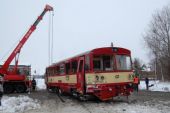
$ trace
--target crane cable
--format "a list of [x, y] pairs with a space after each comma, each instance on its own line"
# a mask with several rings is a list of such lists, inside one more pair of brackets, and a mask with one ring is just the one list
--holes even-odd
[[49, 24], [48, 37], [48, 63], [50, 66], [50, 43], [51, 39], [50, 41], [51, 37], [51, 14], [49, 14]]
[[51, 30], [52, 28], [51, 33], [52, 31], [51, 35], [51, 39], [52, 43], [51, 48], [51, 63], [53, 63], [53, 21], [54, 11], [52, 11], [52, 26]]
[[53, 61], [53, 20], [54, 12], [52, 12], [54, 11], [50, 12], [49, 17], [49, 25], [48, 38], [48, 60], [49, 66]]

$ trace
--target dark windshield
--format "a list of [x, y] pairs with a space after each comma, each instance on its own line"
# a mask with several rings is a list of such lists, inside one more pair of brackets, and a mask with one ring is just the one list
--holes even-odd
[[93, 59], [93, 67], [94, 71], [110, 71], [114, 69], [115, 65], [114, 64], [114, 60], [113, 55], [100, 55], [98, 56], [94, 56]]

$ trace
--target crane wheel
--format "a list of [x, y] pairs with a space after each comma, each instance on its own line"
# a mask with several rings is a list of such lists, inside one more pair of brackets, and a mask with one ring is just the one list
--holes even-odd
[[22, 93], [26, 92], [26, 86], [23, 84], [19, 84], [15, 86], [15, 89], [17, 93]]
[[4, 84], [3, 89], [4, 87], [4, 93], [9, 94], [9, 93], [13, 93], [14, 92], [14, 88], [12, 84]]

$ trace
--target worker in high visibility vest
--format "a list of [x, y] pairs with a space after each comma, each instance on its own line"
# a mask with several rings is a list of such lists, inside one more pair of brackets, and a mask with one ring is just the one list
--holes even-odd
[[134, 88], [138, 93], [138, 86], [140, 82], [139, 78], [136, 76], [134, 78]]

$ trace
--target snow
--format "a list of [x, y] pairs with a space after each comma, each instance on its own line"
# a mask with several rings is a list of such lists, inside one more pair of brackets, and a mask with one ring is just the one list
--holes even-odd
[[[57, 101], [57, 105], [55, 100], [45, 100], [48, 102], [46, 102], [42, 105], [41, 106], [40, 101], [36, 100], [24, 95], [21, 95], [17, 96], [3, 96], [2, 101], [2, 106], [0, 106], [0, 113], [17, 113], [26, 112], [31, 113], [35, 112], [40, 113], [51, 113], [55, 112], [64, 113], [110, 113], [158, 113], [167, 113], [170, 111], [170, 107], [166, 106], [170, 104], [170, 100], [163, 101], [158, 99], [157, 103], [150, 104], [149, 101], [142, 102], [138, 102], [132, 103], [134, 102], [129, 103], [123, 102], [114, 102], [110, 103], [104, 102], [97, 103], [93, 102], [86, 102], [79, 103], [70, 99], [65, 99], [66, 102], [64, 103]], [[168, 82], [154, 81], [150, 81], [149, 85], [154, 84], [154, 86], [149, 88], [150, 91], [157, 91], [170, 92], [170, 83]], [[44, 80], [45, 79], [40, 79], [36, 79], [37, 83], [37, 89], [39, 90], [44, 89], [46, 88]], [[139, 87], [142, 91], [146, 89], [145, 82], [141, 80]]]
[[39, 90], [46, 89], [45, 80], [42, 78], [38, 78], [36, 79], [37, 85], [37, 90]]
[[[153, 81], [149, 81], [149, 85], [153, 84], [155, 86], [149, 87], [150, 92], [151, 91], [159, 91], [166, 92], [170, 92], [170, 82], [163, 82], [156, 80], [157, 81], [151, 80]], [[140, 81], [139, 89], [144, 90], [146, 90], [146, 86], [145, 81]]]
[[[57, 110], [60, 113], [169, 113], [170, 108], [166, 106], [163, 105], [164, 102], [161, 103], [154, 106], [149, 105], [149, 103], [134, 103], [130, 104], [125, 102], [115, 102], [109, 103], [105, 102], [95, 103], [87, 102], [83, 103], [76, 103], [71, 101], [73, 100], [66, 100], [67, 104], [61, 102]], [[170, 101], [168, 101], [168, 104], [170, 104]], [[49, 112], [47, 113], [51, 113], [53, 112]]]
[[8, 113], [21, 112], [26, 111], [32, 109], [36, 109], [40, 108], [40, 104], [39, 104], [38, 100], [34, 100], [30, 98], [27, 96], [25, 96], [21, 95], [17, 97], [13, 97], [3, 96], [3, 97], [1, 101], [2, 101], [2, 106], [0, 106], [0, 113]]
[[[4, 96], [2, 100], [2, 107], [0, 107], [0, 113], [20, 113], [25, 112], [32, 113], [36, 111], [38, 113], [51, 113], [55, 112], [64, 113], [154, 113], [168, 113], [170, 109], [170, 108], [165, 106], [164, 107], [163, 100], [161, 104], [159, 101], [159, 104], [155, 106], [150, 106], [147, 102], [142, 104], [139, 103], [131, 104], [123, 102], [117, 102], [107, 103], [103, 102], [97, 103], [83, 103], [85, 102], [79, 103], [75, 102], [69, 99], [66, 99], [66, 103], [58, 103], [58, 107], [56, 106], [55, 108], [54, 106], [49, 110], [48, 106], [49, 106], [48, 104], [46, 105], [40, 109], [40, 105], [38, 101], [32, 99], [27, 96], [23, 96], [13, 97]], [[166, 104], [170, 104], [170, 101], [166, 101], [169, 102]], [[35, 110], [35, 109], [39, 109], [40, 110]], [[54, 103], [52, 102], [52, 104], [56, 104]]]
[[[106, 105], [101, 104], [96, 107], [91, 106], [92, 113], [109, 113], [111, 111], [113, 113], [154, 113], [152, 112], [157, 113], [161, 113], [162, 110], [159, 110], [158, 108], [150, 106], [146, 106], [137, 104], [136, 106], [136, 104], [120, 103], [119, 104], [115, 104], [109, 105], [106, 106]], [[165, 112], [165, 109], [164, 110]]]

